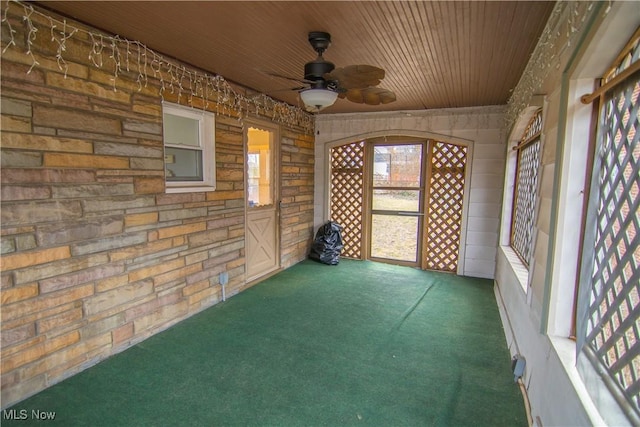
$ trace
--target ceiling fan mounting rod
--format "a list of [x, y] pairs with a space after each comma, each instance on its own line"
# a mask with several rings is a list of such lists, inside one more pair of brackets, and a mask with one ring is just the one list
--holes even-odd
[[317, 31], [313, 31], [308, 33], [308, 40], [312, 47], [318, 54], [321, 57], [323, 53], [329, 46], [331, 42], [331, 38], [330, 34], [326, 32]]

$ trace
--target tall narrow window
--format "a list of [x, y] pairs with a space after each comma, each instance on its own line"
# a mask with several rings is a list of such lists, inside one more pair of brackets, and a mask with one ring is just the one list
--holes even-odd
[[600, 91], [598, 129], [585, 233], [578, 305], [578, 347], [600, 374], [627, 415], [637, 423], [640, 418], [640, 117], [639, 111], [640, 71], [637, 66], [640, 53], [640, 39], [638, 31], [610, 72], [604, 76]]
[[163, 103], [163, 130], [165, 165], [165, 177], [167, 192], [210, 191], [215, 190], [215, 150], [214, 117], [212, 113], [188, 108], [175, 104]]
[[526, 129], [520, 143], [515, 148], [517, 152], [517, 163], [514, 201], [511, 228], [511, 246], [527, 267], [532, 253], [534, 223], [535, 219], [535, 205], [537, 198], [538, 181], [541, 151], [541, 142], [540, 137], [542, 126], [542, 113], [540, 109], [533, 117]]
[[268, 206], [273, 204], [273, 170], [272, 166], [273, 136], [272, 132], [251, 127], [248, 131], [247, 154], [248, 184], [248, 205], [251, 207]]

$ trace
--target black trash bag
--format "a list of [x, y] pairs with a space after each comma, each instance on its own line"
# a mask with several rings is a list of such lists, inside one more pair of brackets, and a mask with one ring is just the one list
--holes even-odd
[[341, 232], [342, 228], [337, 222], [330, 221], [320, 227], [316, 235], [309, 257], [314, 260], [329, 265], [337, 265], [339, 262], [340, 254], [343, 247]]

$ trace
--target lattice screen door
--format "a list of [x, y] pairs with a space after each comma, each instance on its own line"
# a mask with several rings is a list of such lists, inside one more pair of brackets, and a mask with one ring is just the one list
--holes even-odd
[[343, 226], [342, 235], [344, 247], [341, 254], [343, 257], [361, 259], [362, 251], [364, 178], [365, 145], [364, 140], [346, 145], [331, 148], [331, 180], [330, 203], [330, 218]]
[[423, 268], [433, 270], [457, 272], [459, 246], [462, 222], [465, 173], [467, 154], [467, 147], [441, 142], [433, 142], [430, 146], [430, 152], [428, 157], [429, 165], [428, 197], [425, 215], [426, 219], [423, 248]]

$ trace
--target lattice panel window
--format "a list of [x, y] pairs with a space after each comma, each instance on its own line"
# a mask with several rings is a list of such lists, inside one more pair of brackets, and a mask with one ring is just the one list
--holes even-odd
[[534, 138], [538, 137], [542, 130], [542, 111], [540, 110], [536, 112], [536, 113], [530, 121], [526, 129], [522, 138], [521, 137], [520, 145], [525, 144], [529, 141], [533, 140]]
[[363, 169], [364, 165], [364, 141], [331, 148], [331, 180], [330, 203], [330, 216], [332, 220], [338, 223], [343, 227], [342, 236], [344, 247], [340, 255], [349, 258], [361, 259], [362, 233], [364, 177]]
[[[640, 142], [640, 116], [639, 111], [640, 77], [637, 72], [631, 80], [613, 90], [602, 105], [600, 122], [597, 179], [591, 184], [597, 186], [592, 193], [591, 207], [595, 210], [595, 244], [585, 243], [585, 253], [594, 257], [589, 290], [589, 307], [587, 312], [585, 345], [593, 352], [591, 358], [607, 371], [635, 411], [640, 416]], [[639, 49], [636, 42], [634, 57], [637, 61]]]
[[540, 134], [542, 126], [542, 114], [539, 110], [531, 121], [525, 132], [521, 142], [516, 149], [518, 150], [514, 203], [511, 232], [511, 246], [521, 259], [528, 267], [533, 248], [533, 235], [538, 184], [538, 180], [541, 152]]
[[456, 272], [458, 259], [459, 245], [462, 221], [465, 172], [467, 153], [467, 147], [441, 142], [435, 142], [432, 147], [430, 171], [429, 194], [427, 218], [427, 229], [425, 235], [425, 246], [423, 250], [426, 269]]

